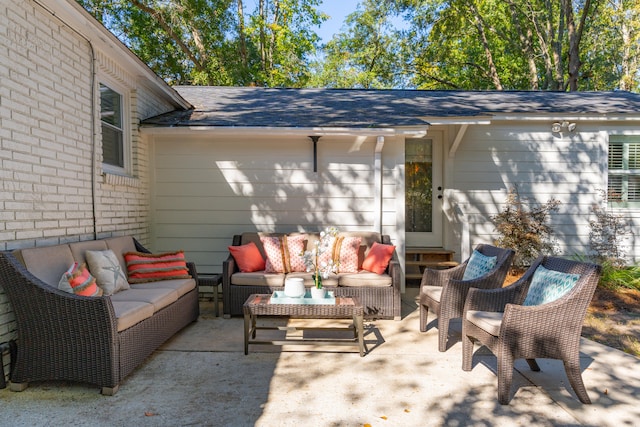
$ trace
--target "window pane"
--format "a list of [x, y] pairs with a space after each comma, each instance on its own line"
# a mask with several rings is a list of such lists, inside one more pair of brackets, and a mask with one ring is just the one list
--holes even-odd
[[406, 154], [405, 172], [406, 210], [406, 224], [405, 231], [410, 232], [432, 232], [432, 145], [431, 140], [417, 139], [408, 139], [405, 146]]
[[119, 167], [124, 168], [124, 147], [123, 130], [122, 125], [123, 121], [122, 112], [122, 96], [105, 85], [100, 84], [100, 94], [103, 152], [103, 162], [107, 164]]
[[628, 169], [640, 169], [640, 143], [628, 143]]
[[640, 201], [640, 176], [630, 175], [628, 178], [628, 190], [627, 201], [631, 202], [635, 202]]
[[103, 162], [114, 166], [124, 167], [123, 156], [123, 149], [122, 132], [103, 123], [102, 128], [103, 154]]
[[609, 175], [608, 180], [608, 192], [607, 190], [608, 201], [615, 202], [619, 202], [623, 200], [622, 197], [623, 177], [620, 175]]
[[609, 143], [608, 165], [609, 169], [623, 169], [623, 143]]
[[118, 128], [122, 128], [121, 95], [104, 85], [100, 83], [101, 116], [101, 120]]

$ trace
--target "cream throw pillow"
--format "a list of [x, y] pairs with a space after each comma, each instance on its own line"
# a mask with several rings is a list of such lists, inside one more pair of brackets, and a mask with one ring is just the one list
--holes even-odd
[[97, 284], [103, 291], [103, 295], [112, 295], [122, 290], [130, 289], [129, 283], [115, 254], [112, 250], [105, 250], [101, 251], [87, 251], [85, 255], [90, 271], [96, 279]]

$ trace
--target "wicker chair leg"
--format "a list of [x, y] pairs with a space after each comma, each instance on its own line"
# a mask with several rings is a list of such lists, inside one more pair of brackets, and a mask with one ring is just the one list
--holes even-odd
[[441, 317], [438, 318], [439, 340], [439, 352], [445, 352], [447, 348], [448, 335], [449, 327], [449, 318], [443, 318], [441, 312]]
[[532, 371], [539, 372], [540, 370], [540, 368], [535, 359], [526, 359], [527, 362], [529, 366]]
[[463, 332], [462, 339], [462, 367], [463, 371], [471, 371], [473, 366], [473, 357], [474, 341]]
[[510, 393], [513, 376], [514, 362], [511, 357], [501, 357], [499, 356], [497, 361], [498, 391], [498, 400], [501, 405], [505, 405], [509, 404], [510, 398]]
[[579, 357], [575, 359], [577, 360], [563, 361], [566, 373], [569, 380], [570, 384], [580, 401], [584, 404], [591, 404], [591, 401], [589, 397], [583, 382], [581, 374], [580, 362], [579, 361]]
[[420, 305], [420, 332], [426, 332], [427, 328], [428, 312], [428, 306], [421, 304]]
[[113, 387], [102, 387], [101, 390], [101, 394], [107, 396], [112, 396], [116, 394], [119, 389], [119, 385], [117, 385]]
[[11, 382], [9, 387], [11, 391], [16, 392], [21, 392], [28, 388], [28, 382], [18, 383]]

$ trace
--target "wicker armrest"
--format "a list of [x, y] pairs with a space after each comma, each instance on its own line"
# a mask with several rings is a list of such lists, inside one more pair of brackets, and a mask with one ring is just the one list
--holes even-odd
[[443, 286], [452, 280], [461, 280], [465, 270], [467, 262], [465, 262], [452, 268], [441, 270], [425, 268], [421, 282], [421, 286], [425, 285], [436, 286]]
[[[77, 336], [86, 336], [87, 333], [105, 335], [115, 337], [117, 323], [113, 307], [109, 297], [88, 297], [80, 296], [57, 289], [48, 285], [29, 272], [11, 253], [1, 253], [0, 258], [0, 264], [2, 284], [11, 301], [19, 328], [21, 338], [39, 336], [50, 333], [54, 334], [62, 340], [78, 341]], [[53, 336], [47, 339], [56, 340]]]
[[525, 283], [519, 281], [505, 288], [489, 289], [470, 288], [468, 293], [464, 309], [465, 312], [469, 310], [500, 312], [504, 312], [506, 304], [517, 302], [524, 289]]
[[186, 264], [188, 269], [189, 273], [194, 280], [198, 281], [198, 275], [196, 267], [196, 264], [193, 262], [188, 261]]

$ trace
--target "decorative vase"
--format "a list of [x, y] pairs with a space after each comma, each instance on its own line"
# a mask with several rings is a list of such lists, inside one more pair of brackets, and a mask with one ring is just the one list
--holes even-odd
[[305, 289], [304, 284], [302, 278], [287, 278], [285, 281], [284, 294], [288, 297], [295, 298], [299, 298], [305, 296]]
[[326, 295], [326, 288], [321, 288], [311, 287], [311, 297], [314, 299], [324, 299]]

